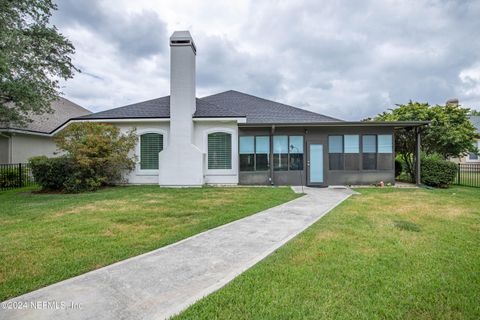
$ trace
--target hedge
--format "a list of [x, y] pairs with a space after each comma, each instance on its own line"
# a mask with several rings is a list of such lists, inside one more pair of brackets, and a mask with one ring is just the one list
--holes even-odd
[[426, 158], [421, 161], [421, 175], [422, 183], [429, 186], [435, 187], [446, 188], [453, 183], [455, 178], [457, 174], [457, 165], [449, 161], [435, 158]]

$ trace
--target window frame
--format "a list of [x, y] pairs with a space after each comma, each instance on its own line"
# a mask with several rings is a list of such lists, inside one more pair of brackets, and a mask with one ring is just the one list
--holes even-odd
[[[378, 171], [378, 134], [374, 134], [369, 133], [365, 134], [361, 134], [361, 170], [364, 171]], [[375, 152], [364, 152], [364, 140], [363, 140], [365, 136], [371, 136], [375, 137]], [[365, 169], [364, 166], [364, 154], [374, 154], [375, 160], [375, 168], [373, 169]]]
[[137, 142], [135, 148], [135, 156], [137, 157], [136, 161], [135, 170], [135, 175], [158, 175], [160, 169], [141, 169], [141, 136], [145, 134], [156, 133], [154, 134], [159, 134], [163, 135], [163, 152], [168, 146], [169, 141], [168, 136], [168, 131], [163, 129], [153, 128], [147, 128], [145, 129], [137, 130], [136, 134], [137, 138]]
[[[239, 144], [238, 131], [234, 129], [230, 128], [222, 127], [214, 127], [203, 131], [203, 153], [205, 154], [204, 163], [204, 171], [205, 175], [236, 175], [239, 171]], [[226, 133], [231, 135], [231, 169], [208, 169], [208, 135], [213, 133]]]

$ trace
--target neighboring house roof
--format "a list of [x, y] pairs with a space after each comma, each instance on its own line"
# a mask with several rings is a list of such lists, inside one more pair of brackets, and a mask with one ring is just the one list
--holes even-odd
[[34, 121], [23, 126], [8, 124], [0, 126], [0, 131], [4, 130], [6, 131], [10, 130], [21, 131], [36, 133], [49, 133], [70, 119], [86, 115], [91, 113], [90, 111], [76, 104], [71, 101], [61, 97], [51, 103], [51, 108], [55, 111], [52, 113], [47, 113], [40, 115], [33, 115], [29, 118]]
[[480, 135], [480, 116], [470, 116], [470, 120], [473, 125], [476, 129], [478, 135]]
[[[342, 121], [331, 117], [290, 106], [236, 91], [232, 90], [201, 98], [196, 98], [196, 111], [193, 118], [246, 118], [247, 124], [264, 124], [269, 123], [273, 124], [290, 123], [312, 123], [336, 121]], [[135, 118], [170, 118], [170, 96], [163, 97], [121, 107], [87, 115], [76, 119], [119, 119], [126, 118], [130, 119]]]

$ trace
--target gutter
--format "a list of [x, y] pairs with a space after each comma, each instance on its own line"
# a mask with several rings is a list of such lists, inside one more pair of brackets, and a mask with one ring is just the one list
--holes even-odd
[[238, 126], [245, 127], [266, 127], [270, 128], [273, 124], [277, 127], [380, 127], [396, 127], [400, 128], [405, 127], [420, 127], [428, 125], [432, 122], [428, 121], [388, 121], [390, 122], [376, 121], [330, 121], [332, 122], [292, 123], [274, 123], [276, 124], [268, 123], [247, 123]]

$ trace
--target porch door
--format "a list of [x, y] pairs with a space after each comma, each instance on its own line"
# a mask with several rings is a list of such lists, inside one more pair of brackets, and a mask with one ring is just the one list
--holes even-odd
[[308, 171], [308, 185], [319, 186], [324, 185], [324, 173], [323, 158], [324, 160], [323, 144], [315, 143], [308, 143], [308, 159], [307, 163]]

